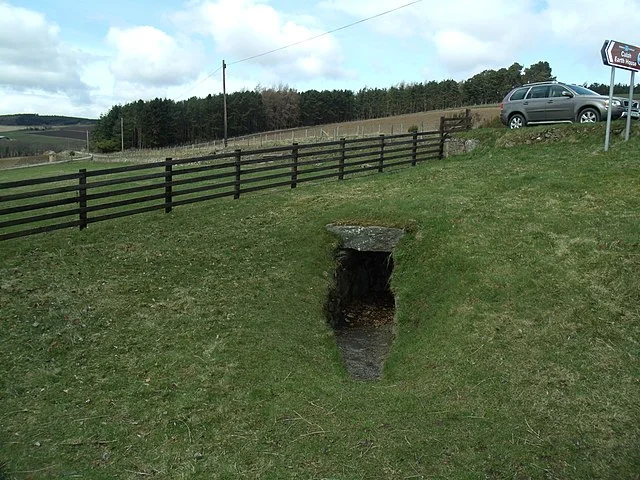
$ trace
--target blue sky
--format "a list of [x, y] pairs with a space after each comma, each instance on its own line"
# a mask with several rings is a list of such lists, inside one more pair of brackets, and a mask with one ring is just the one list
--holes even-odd
[[[599, 50], [606, 38], [640, 45], [640, 32], [629, 18], [640, 18], [640, 0], [610, 0], [604, 9], [601, 0], [424, 0], [389, 14], [254, 60], [235, 64], [238, 60], [299, 41], [406, 4], [411, 0], [140, 0], [119, 0], [82, 2], [67, 0], [0, 0], [0, 114], [26, 112], [97, 117], [115, 104], [158, 97], [180, 99], [222, 92], [221, 72], [216, 72], [224, 58], [227, 63], [227, 87], [229, 91], [286, 85], [301, 91], [311, 89], [356, 89], [451, 78], [461, 81], [483, 70], [507, 67], [516, 62], [526, 66], [541, 60], [549, 61], [558, 80], [574, 83], [609, 82], [610, 70], [601, 63]], [[616, 81], [629, 83], [629, 72], [618, 71]]]

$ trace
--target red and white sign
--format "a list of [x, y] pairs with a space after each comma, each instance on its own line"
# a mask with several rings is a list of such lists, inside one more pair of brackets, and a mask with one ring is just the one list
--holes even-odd
[[640, 71], [640, 47], [624, 43], [611, 40], [606, 40], [601, 50], [603, 63], [612, 67], [620, 68], [636, 72]]

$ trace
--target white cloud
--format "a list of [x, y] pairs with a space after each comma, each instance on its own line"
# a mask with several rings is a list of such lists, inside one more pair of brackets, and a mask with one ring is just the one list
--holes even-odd
[[23, 8], [13, 6], [7, 3], [0, 3], [0, 84], [10, 87], [14, 91], [38, 90], [48, 92], [63, 92], [78, 101], [86, 101], [88, 97], [88, 87], [81, 80], [79, 74], [82, 56], [80, 52], [63, 43], [60, 38], [60, 28], [40, 13]]
[[292, 80], [323, 77], [330, 78], [339, 78], [347, 75], [341, 64], [343, 58], [339, 44], [332, 35], [323, 35], [311, 41], [304, 40], [323, 34], [323, 30], [307, 25], [318, 24], [316, 20], [309, 16], [288, 17], [260, 0], [203, 0], [192, 4], [188, 10], [175, 14], [174, 19], [177, 24], [190, 31], [213, 38], [220, 54], [228, 59], [228, 63], [257, 55], [299, 42], [300, 44], [251, 60], [252, 64], [257, 64]]
[[[405, 38], [424, 33], [427, 26], [424, 22], [423, 14], [426, 10], [426, 5], [415, 4], [405, 8], [400, 8], [409, 3], [409, 0], [325, 0], [318, 3], [324, 9], [342, 12], [352, 17], [352, 20], [356, 21], [375, 16], [385, 12], [399, 8], [392, 13], [374, 18], [355, 28], [369, 28], [383, 35], [398, 38]], [[428, 10], [432, 8], [431, 3]], [[345, 20], [345, 24], [350, 23]]]
[[548, 0], [548, 21], [550, 33], [557, 41], [565, 56], [581, 57], [584, 62], [597, 57], [605, 39], [627, 42], [636, 45], [640, 45], [640, 38], [635, 20], [640, 18], [640, 2], [636, 0], [608, 0], [604, 7], [602, 1], [586, 0], [568, 2], [556, 0]]
[[323, 8], [343, 12], [351, 16], [355, 20], [371, 17], [392, 10], [389, 14], [372, 18], [361, 25], [390, 35], [403, 36], [408, 33], [430, 37], [440, 31], [454, 29], [466, 32], [471, 35], [492, 37], [499, 36], [513, 24], [521, 31], [529, 22], [529, 18], [539, 10], [535, 0], [485, 0], [481, 2], [474, 0], [450, 0], [445, 2], [425, 1], [401, 8], [409, 3], [407, 0], [351, 0], [347, 2], [342, 0], [325, 0], [319, 3]]
[[27, 113], [38, 113], [44, 115], [59, 115], [76, 116], [88, 118], [96, 118], [103, 112], [111, 106], [99, 108], [92, 102], [70, 102], [68, 94], [34, 89], [26, 91], [18, 91], [0, 87], [0, 114]]
[[107, 35], [107, 42], [116, 49], [115, 54], [111, 61], [110, 68], [116, 81], [123, 81], [142, 85], [161, 86], [177, 85], [196, 77], [203, 62], [203, 55], [201, 47], [187, 39], [177, 39], [152, 26], [138, 26], [126, 29], [111, 27]]
[[[364, 23], [362, 27], [386, 36], [401, 38], [411, 37], [416, 41], [425, 40], [425, 58], [430, 58], [434, 52], [436, 63], [444, 74], [463, 79], [484, 69], [506, 67], [515, 62], [548, 60], [554, 69], [569, 75], [577, 69], [583, 72], [598, 72], [599, 50], [606, 38], [640, 45], [636, 24], [628, 19], [640, 18], [640, 0], [609, 0], [604, 8], [601, 0], [450, 0], [443, 2], [426, 0]], [[361, 19], [407, 4], [410, 0], [324, 0], [319, 4], [326, 9], [346, 13], [354, 20]]]
[[[424, 42], [425, 57], [432, 58], [434, 53], [437, 63], [447, 75], [462, 79], [483, 69], [505, 67], [517, 60], [519, 52], [539, 39], [544, 32], [535, 21], [540, 15], [537, 3], [533, 0], [514, 1], [510, 0], [451, 0], [444, 2], [421, 2], [370, 20], [362, 25], [376, 33], [392, 37], [403, 38], [411, 37], [415, 43]], [[366, 18], [407, 4], [407, 0], [397, 0], [390, 2], [383, 0], [352, 0], [348, 2], [333, 0], [327, 0], [320, 3], [324, 8], [344, 12], [356, 19]]]
[[497, 63], [504, 67], [505, 58], [500, 50], [500, 46], [494, 42], [481, 40], [475, 37], [463, 32], [453, 30], [438, 32], [434, 37], [434, 41], [438, 57], [449, 72], [466, 72], [480, 66]]

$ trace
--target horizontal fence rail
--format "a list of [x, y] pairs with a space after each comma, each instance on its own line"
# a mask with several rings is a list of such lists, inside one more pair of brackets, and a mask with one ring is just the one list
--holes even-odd
[[465, 114], [461, 116], [447, 117], [440, 117], [440, 131], [443, 132], [443, 136], [449, 136], [450, 134], [470, 130], [471, 128], [472, 120], [471, 113], [470, 109], [466, 109]]
[[470, 128], [470, 118], [468, 110], [464, 117], [441, 118], [440, 130], [348, 140], [344, 139], [312, 144], [299, 144], [248, 151], [236, 150], [232, 152], [194, 158], [175, 160], [169, 158], [161, 162], [100, 169], [89, 171], [82, 169], [77, 173], [0, 183], [0, 241], [71, 227], [85, 228], [92, 223], [160, 210], [168, 213], [178, 206], [226, 197], [240, 198], [243, 194], [277, 188], [297, 188], [300, 184], [328, 179], [342, 180], [348, 175], [353, 176], [367, 172], [380, 172], [400, 166], [413, 166], [422, 161], [442, 158], [444, 141], [451, 133]]

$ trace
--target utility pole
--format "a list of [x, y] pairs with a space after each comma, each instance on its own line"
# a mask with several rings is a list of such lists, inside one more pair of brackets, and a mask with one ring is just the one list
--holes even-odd
[[227, 108], [226, 85], [226, 64], [224, 60], [222, 62], [223, 86], [223, 98], [224, 120], [224, 147], [227, 147]]
[[123, 116], [121, 116], [121, 137], [121, 152], [125, 151], [124, 150], [124, 138], [123, 131], [124, 133], [123, 124]]
[[89, 130], [86, 130], [86, 149], [88, 153], [89, 151]]

